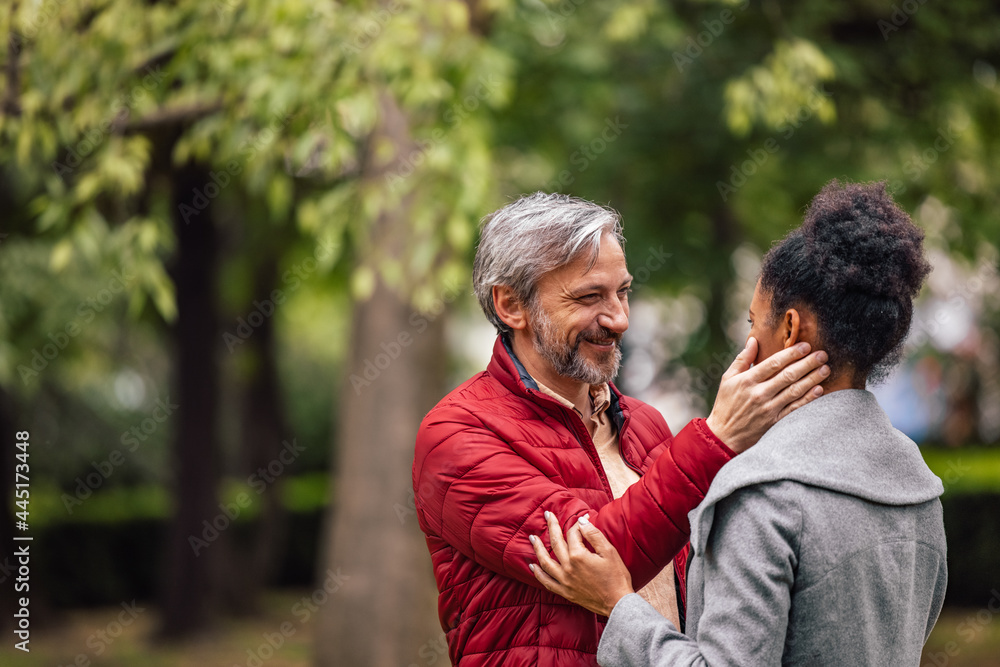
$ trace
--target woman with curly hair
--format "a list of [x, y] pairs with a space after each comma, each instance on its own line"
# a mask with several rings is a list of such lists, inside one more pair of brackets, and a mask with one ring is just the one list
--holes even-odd
[[828, 352], [830, 370], [822, 396], [776, 423], [755, 446], [722, 467], [702, 503], [690, 515], [691, 536], [685, 634], [632, 592], [629, 576], [613, 547], [585, 517], [563, 537], [556, 517], [546, 514], [555, 560], [533, 539], [539, 564], [531, 566], [540, 582], [552, 591], [609, 618], [599, 646], [598, 663], [607, 666], [632, 665], [919, 665], [922, 647], [941, 610], [947, 581], [945, 538], [940, 500], [942, 482], [926, 467], [915, 443], [893, 427], [866, 385], [882, 378], [898, 359], [913, 316], [913, 302], [930, 268], [922, 253], [923, 234], [885, 191], [885, 184], [842, 184], [833, 180], [815, 197], [802, 224], [766, 254], [750, 308], [751, 337], [758, 339], [758, 363], [777, 351], [803, 341]]

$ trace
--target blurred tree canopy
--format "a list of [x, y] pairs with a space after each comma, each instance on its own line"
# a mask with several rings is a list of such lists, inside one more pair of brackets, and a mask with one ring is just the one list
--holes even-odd
[[[404, 562], [427, 560], [415, 521], [402, 521], [392, 506], [406, 501], [412, 436], [420, 417], [447, 388], [444, 329], [435, 313], [467, 288], [477, 220], [515, 194], [538, 189], [568, 191], [622, 210], [634, 274], [657, 252], [669, 256], [641, 280], [649, 291], [695, 296], [704, 309], [672, 364], [701, 368], [728, 349], [745, 304], [734, 290], [740, 248], [764, 249], [796, 225], [808, 200], [832, 177], [888, 180], [898, 199], [928, 231], [928, 246], [968, 264], [997, 266], [1000, 145], [1000, 15], [984, 0], [824, 3], [819, 2], [507, 0], [350, 2], [282, 0], [140, 2], [136, 0], [16, 0], [0, 13], [0, 28], [8, 37], [0, 89], [0, 203], [0, 392], [61, 421], [109, 423], [108, 378], [128, 397], [130, 367], [149, 375], [183, 407], [170, 427], [174, 512], [164, 596], [164, 633], [184, 636], [206, 621], [220, 599], [238, 608], [266, 579], [280, 509], [269, 499], [264, 532], [238, 569], [254, 573], [220, 588], [211, 576], [222, 559], [241, 558], [239, 544], [201, 551], [189, 541], [216, 512], [222, 477], [245, 474], [274, 459], [288, 433], [304, 431], [298, 406], [287, 406], [280, 344], [311, 340], [338, 351], [337, 381], [320, 371], [308, 381], [331, 384], [330, 420], [337, 480], [320, 573], [339, 567], [357, 573], [325, 617], [318, 652], [322, 664], [405, 664], [422, 658], [436, 632], [430, 576], [415, 583]], [[394, 344], [406, 348], [384, 373], [373, 376], [367, 364]], [[121, 429], [108, 426], [92, 430], [86, 451], [105, 451]], [[296, 329], [282, 331], [271, 316], [280, 306], [295, 313]], [[338, 324], [317, 321], [322, 302], [336, 303]], [[45, 463], [65, 487], [74, 472]], [[996, 335], [985, 343], [997, 355]]]
[[[73, 386], [70, 376], [79, 365], [114, 366], [120, 348], [99, 338], [108, 328], [89, 324], [120, 295], [127, 296], [131, 316], [148, 322], [173, 344], [170, 383], [180, 408], [173, 440], [174, 525], [168, 545], [162, 634], [175, 637], [199, 630], [220, 597], [235, 596], [235, 608], [245, 587], [235, 584], [222, 591], [213, 577], [223, 557], [210, 545], [204, 521], [218, 512], [217, 492], [224, 462], [219, 442], [221, 341], [231, 353], [251, 343], [236, 400], [243, 402], [239, 466], [252, 470], [279, 455], [285, 420], [277, 391], [271, 312], [311, 274], [327, 274], [342, 256], [341, 284], [362, 303], [379, 290], [402, 303], [433, 305], [445, 284], [465, 274], [454, 249], [466, 249], [490, 188], [489, 129], [472, 109], [504, 103], [509, 90], [508, 59], [471, 30], [471, 10], [464, 2], [365, 4], [254, 1], [205, 3], [69, 2], [13, 3], [2, 16], [0, 27], [8, 37], [2, 96], [3, 199], [10, 204], [3, 268], [4, 300], [0, 381], [7, 391], [31, 396], [47, 383]], [[241, 325], [221, 332], [220, 297], [229, 310], [246, 313]], [[316, 252], [281, 271], [301, 238], [311, 239]], [[268, 535], [257, 542], [249, 570], [267, 558]], [[406, 207], [406, 225], [387, 228], [378, 222]], [[390, 113], [402, 119], [390, 132], [378, 129]], [[377, 234], [396, 233], [394, 251]], [[79, 275], [100, 276], [90, 284], [75, 282]]]
[[[689, 343], [683, 361], [697, 367], [725, 345], [724, 325], [746, 309], [746, 303], [726, 304], [734, 274], [732, 252], [745, 241], [763, 250], [798, 224], [808, 200], [830, 179], [887, 180], [900, 203], [912, 212], [932, 197], [947, 211], [948, 225], [928, 229], [929, 243], [950, 253], [996, 264], [998, 181], [998, 88], [996, 78], [1000, 18], [987, 2], [936, 4], [750, 2], [616, 3], [524, 5], [520, 13], [505, 14], [499, 43], [520, 65], [513, 103], [500, 112], [499, 142], [507, 151], [501, 167], [506, 190], [559, 189], [613, 204], [624, 213], [630, 261], [640, 267], [653, 247], [674, 253], [667, 270], [654, 271], [650, 282], [673, 291], [691, 290], [708, 305], [703, 328]], [[623, 127], [619, 136], [603, 134], [609, 120]]]

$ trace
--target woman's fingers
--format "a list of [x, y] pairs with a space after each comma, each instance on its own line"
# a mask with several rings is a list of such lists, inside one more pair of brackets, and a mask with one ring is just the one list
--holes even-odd
[[611, 551], [617, 552], [614, 547], [597, 527], [589, 522], [587, 515], [584, 515], [573, 528], [579, 527], [581, 536], [594, 548], [595, 553], [603, 556], [607, 554]]
[[537, 564], [529, 564], [529, 568], [533, 573], [537, 581], [543, 585], [548, 590], [566, 598], [566, 589], [554, 579]]
[[563, 533], [559, 524], [558, 519], [552, 512], [546, 511], [544, 515], [545, 517], [549, 532], [550, 543], [554, 554], [560, 563], [564, 564], [569, 560], [569, 555], [566, 543], [563, 537]]
[[536, 579], [538, 576], [537, 570], [541, 569], [547, 574], [551, 576], [559, 576], [561, 565], [550, 557], [541, 539], [537, 536], [532, 535], [528, 537], [539, 563], [532, 569], [536, 571]]
[[566, 539], [569, 553], [571, 557], [583, 554], [589, 552], [583, 541], [582, 530], [582, 522], [590, 516], [585, 514], [580, 520], [572, 525], [566, 533]]
[[[565, 538], [556, 518], [547, 511], [545, 517], [549, 529], [552, 546], [558, 560], [553, 559], [538, 536], [529, 536], [539, 564], [529, 565], [537, 581], [548, 590], [593, 612], [607, 616], [619, 599], [632, 592], [631, 576], [614, 547], [596, 527], [589, 523], [589, 515], [584, 515], [567, 530]], [[591, 551], [584, 540], [596, 548], [596, 553]]]

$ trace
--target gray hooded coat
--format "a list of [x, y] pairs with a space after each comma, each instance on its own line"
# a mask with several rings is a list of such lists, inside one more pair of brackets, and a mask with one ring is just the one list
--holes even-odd
[[752, 448], [723, 466], [702, 503], [690, 513], [692, 554], [688, 582], [686, 636], [635, 594], [624, 597], [614, 608], [600, 642], [597, 660], [602, 666], [785, 665], [917, 666], [922, 647], [941, 610], [947, 581], [945, 538], [940, 500], [943, 484], [926, 466], [915, 444], [894, 428], [872, 394], [863, 390], [843, 390], [821, 397], [783, 418]]

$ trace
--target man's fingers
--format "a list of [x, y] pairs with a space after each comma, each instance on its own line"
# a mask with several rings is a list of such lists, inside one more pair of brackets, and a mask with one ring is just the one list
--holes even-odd
[[745, 347], [737, 356], [724, 374], [723, 380], [746, 371], [750, 369], [757, 354], [757, 342], [755, 338], [749, 337]]
[[782, 419], [796, 409], [803, 406], [819, 397], [823, 394], [823, 388], [818, 386], [810, 391], [803, 397], [785, 407], [779, 414], [778, 419]]
[[794, 367], [794, 363], [800, 360], [809, 353], [810, 347], [808, 343], [802, 342], [779, 351], [747, 371], [747, 379], [753, 383], [762, 383], [777, 376], [785, 369]]
[[801, 342], [776, 353], [755, 366], [748, 374], [748, 378], [753, 382], [764, 383], [769, 380], [779, 379], [783, 371], [791, 368], [793, 373], [795, 364], [808, 355], [811, 348], [809, 343]]
[[[810, 373], [822, 368], [827, 360], [827, 355], [825, 351], [817, 351], [801, 359], [792, 362], [783, 367], [774, 375], [762, 383], [765, 393], [772, 398], [777, 396], [796, 383], [808, 377]], [[796, 387], [792, 392], [799, 391], [797, 395], [791, 397], [787, 402], [800, 397], [807, 389], [816, 383], [809, 379]]]
[[561, 564], [565, 564], [569, 558], [568, 550], [564, 540], [562, 531], [557, 518], [552, 512], [546, 511], [544, 516], [548, 527], [551, 547], [554, 554]]
[[829, 376], [829, 372], [822, 372], [828, 367], [824, 366], [811, 373], [805, 378], [794, 384], [776, 397], [779, 406], [783, 401], [792, 401], [781, 408], [778, 417], [779, 421], [796, 409], [816, 399], [824, 393], [823, 387], [818, 385]]
[[787, 367], [766, 383], [768, 393], [772, 393], [779, 410], [791, 403], [806, 395], [810, 390], [828, 377], [831, 370], [825, 364], [827, 357], [826, 352], [820, 351], [805, 358]]

